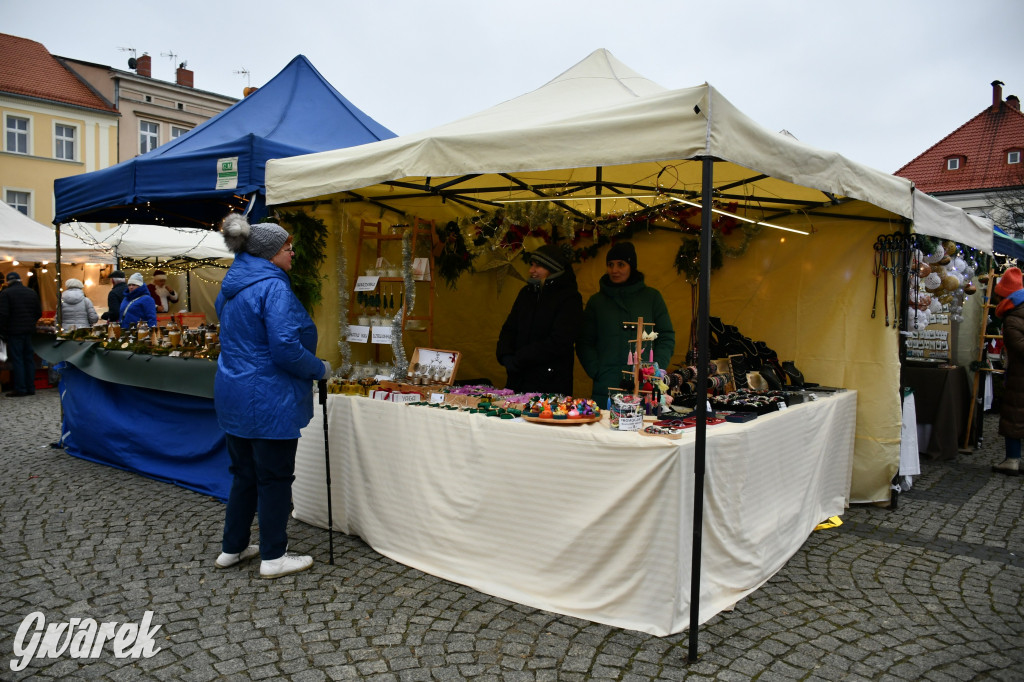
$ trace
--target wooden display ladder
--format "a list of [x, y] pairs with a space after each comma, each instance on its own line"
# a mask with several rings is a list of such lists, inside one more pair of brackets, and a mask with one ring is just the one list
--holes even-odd
[[962, 450], [971, 452], [971, 433], [976, 407], [982, 372], [994, 374], [1003, 374], [1004, 370], [994, 368], [986, 366], [982, 366], [986, 359], [988, 341], [994, 339], [1002, 339], [1002, 335], [991, 335], [987, 334], [989, 319], [989, 309], [996, 307], [990, 303], [992, 293], [996, 278], [994, 271], [990, 270], [988, 274], [988, 280], [984, 302], [982, 307], [984, 316], [980, 337], [980, 346], [978, 356], [978, 366], [974, 373], [969, 413], [965, 433], [965, 439]]
[[[433, 347], [433, 323], [435, 296], [434, 273], [434, 245], [435, 221], [415, 218], [411, 228], [411, 252], [414, 259], [418, 255], [417, 245], [426, 243], [429, 268], [428, 278], [424, 281], [414, 280], [413, 285], [426, 285], [427, 301], [425, 314], [416, 315], [408, 309], [408, 292], [401, 290], [403, 316], [402, 332], [410, 331], [417, 332], [425, 331], [427, 335], [426, 347]], [[355, 319], [356, 312], [350, 303], [356, 299], [355, 280], [365, 272], [361, 264], [365, 241], [373, 241], [375, 245], [375, 257], [373, 265], [384, 255], [384, 246], [387, 241], [402, 241], [405, 225], [393, 231], [385, 231], [382, 222], [370, 222], [362, 219], [360, 223], [353, 281], [349, 309], [349, 323]], [[378, 289], [382, 283], [404, 284], [404, 277], [379, 276]], [[398, 253], [399, 262], [392, 267], [401, 267], [401, 252], [399, 248]], [[393, 256], [395, 249], [389, 249]]]

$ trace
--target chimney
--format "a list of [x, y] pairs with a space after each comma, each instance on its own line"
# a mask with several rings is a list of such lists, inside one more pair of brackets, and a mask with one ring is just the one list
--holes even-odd
[[147, 77], [147, 78], [151, 77], [151, 56], [145, 53], [137, 59], [135, 68], [136, 72], [139, 76]]
[[992, 111], [997, 113], [1002, 103], [1002, 86], [1004, 83], [998, 80], [994, 80], [991, 84], [993, 88]]
[[192, 88], [194, 81], [194, 72], [186, 68], [186, 62], [182, 62], [178, 67], [176, 71], [176, 81], [177, 85], [185, 87]]
[[1007, 106], [1015, 110], [1020, 111], [1020, 102], [1019, 98], [1015, 95], [1007, 96], [1006, 101]]

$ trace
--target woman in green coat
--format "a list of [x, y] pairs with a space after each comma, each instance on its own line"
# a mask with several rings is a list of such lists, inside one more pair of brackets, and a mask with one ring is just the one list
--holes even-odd
[[607, 273], [600, 278], [600, 290], [588, 299], [584, 312], [583, 326], [577, 345], [577, 354], [585, 371], [594, 381], [593, 398], [602, 409], [608, 405], [609, 388], [618, 387], [623, 379], [622, 371], [630, 369], [627, 358], [634, 345], [628, 342], [635, 338], [635, 330], [624, 328], [624, 322], [634, 322], [641, 316], [646, 323], [653, 322], [655, 327], [644, 327], [659, 334], [653, 344], [654, 361], [663, 369], [667, 369], [675, 347], [675, 335], [668, 309], [659, 291], [645, 284], [643, 275], [637, 268], [637, 254], [631, 241], [613, 243], [606, 256]]

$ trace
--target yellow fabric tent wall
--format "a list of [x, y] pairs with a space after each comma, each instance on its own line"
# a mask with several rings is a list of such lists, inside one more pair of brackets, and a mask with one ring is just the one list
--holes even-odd
[[[816, 220], [814, 234], [804, 236], [767, 229], [752, 241], [743, 258], [729, 259], [711, 276], [711, 313], [755, 340], [763, 340], [785, 360], [794, 360], [809, 381], [858, 391], [857, 431], [851, 497], [852, 502], [888, 502], [890, 481], [898, 470], [901, 417], [897, 331], [884, 323], [883, 290], [878, 291], [878, 314], [870, 319], [875, 282], [872, 272], [874, 243], [878, 234], [895, 231], [896, 226], [839, 218]], [[462, 351], [459, 379], [485, 377], [502, 387], [506, 374], [493, 355], [497, 334], [523, 282], [496, 268], [479, 273], [464, 273], [453, 291], [439, 279], [436, 284], [434, 347]], [[319, 354], [337, 364], [340, 310], [337, 277], [340, 249], [344, 248], [348, 268], [345, 289], [351, 289], [359, 219], [380, 220], [379, 212], [365, 205], [340, 206], [323, 203], [315, 213], [328, 224], [330, 232], [324, 300], [315, 317], [320, 333]], [[648, 284], [660, 290], [667, 301], [678, 337], [673, 366], [681, 365], [687, 348], [691, 315], [690, 285], [674, 268], [673, 259], [682, 237], [677, 231], [657, 230], [634, 234], [639, 266]], [[597, 281], [604, 272], [604, 249], [595, 258], [576, 265], [575, 269], [584, 301], [597, 290]], [[591, 382], [576, 363], [576, 391], [582, 395], [590, 390]], [[407, 333], [406, 349], [427, 345], [422, 334]], [[370, 346], [352, 345], [354, 360], [367, 358]], [[526, 267], [517, 257], [512, 266], [525, 275]], [[390, 358], [390, 350], [383, 350], [381, 358]]]

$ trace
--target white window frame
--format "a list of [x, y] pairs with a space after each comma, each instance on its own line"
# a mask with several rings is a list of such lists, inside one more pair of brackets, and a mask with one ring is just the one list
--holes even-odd
[[[158, 122], [143, 120], [139, 120], [139, 155], [144, 154], [156, 148], [160, 145], [160, 125]], [[155, 132], [143, 131], [143, 125], [151, 125], [155, 127]], [[151, 138], [152, 145], [144, 149], [144, 139]]]
[[1021, 150], [1014, 150], [1007, 153], [1007, 163], [1012, 165], [1021, 163]]
[[[60, 121], [54, 121], [53, 126], [53, 158], [66, 161], [80, 161], [80, 156], [79, 151], [80, 127], [76, 124]], [[58, 127], [69, 128], [73, 134], [70, 141], [71, 145], [71, 157], [67, 158], [59, 156], [58, 151], [60, 150], [62, 142], [68, 142], [60, 137], [58, 133]]]
[[170, 129], [170, 137], [172, 140], [185, 134], [191, 130], [185, 127], [172, 125]]
[[[19, 211], [31, 218], [33, 214], [33, 208], [34, 198], [32, 190], [26, 188], [8, 187], [3, 187], [3, 201], [15, 209]], [[24, 194], [26, 198], [24, 205], [25, 211], [22, 210], [20, 202], [10, 203], [10, 197], [11, 193]]]
[[[10, 153], [27, 155], [29, 156], [33, 154], [32, 141], [32, 135], [33, 121], [31, 116], [11, 113], [4, 113], [4, 136], [3, 143], [5, 151]], [[13, 132], [19, 136], [24, 135], [26, 149], [22, 151], [11, 149], [8, 143], [9, 139], [9, 134]], [[9, 123], [13, 120], [26, 121], [26, 130], [22, 131], [9, 129]]]
[[953, 157], [946, 160], [946, 170], [951, 171], [955, 170], [959, 170], [960, 166], [960, 157]]

